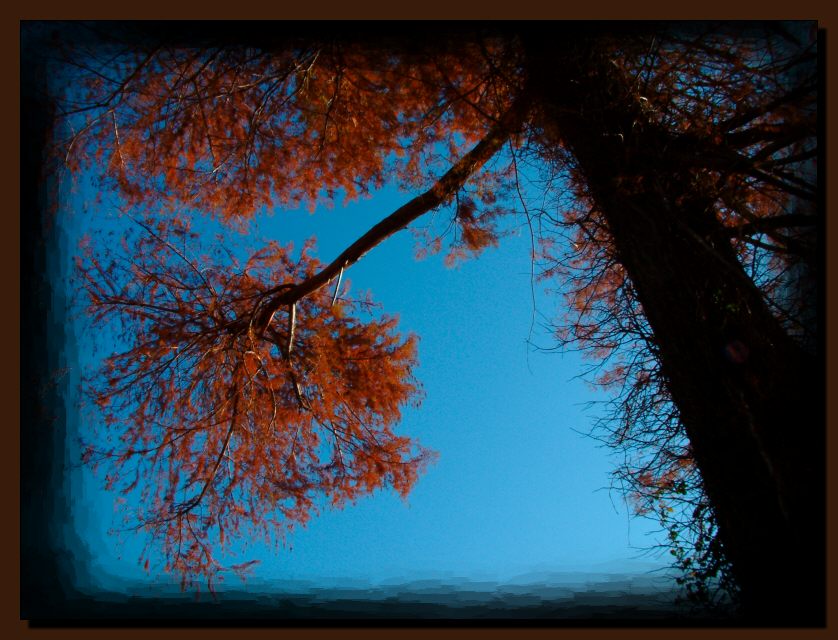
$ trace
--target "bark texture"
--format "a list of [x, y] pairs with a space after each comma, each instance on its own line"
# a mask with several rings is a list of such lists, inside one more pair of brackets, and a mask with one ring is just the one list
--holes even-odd
[[[606, 220], [621, 262], [631, 278], [659, 349], [659, 359], [719, 522], [720, 535], [740, 587], [746, 613], [764, 622], [823, 625], [825, 618], [825, 451], [823, 375], [819, 362], [788, 336], [739, 262], [717, 219], [713, 200], [694, 186], [698, 172], [673, 136], [647, 120], [637, 96], [623, 82], [613, 65], [592, 46], [577, 42], [572, 48], [537, 37], [527, 41], [530, 80], [541, 108], [539, 123], [548, 142], [571, 149], [596, 204]], [[742, 362], [725, 356], [732, 344], [747, 355]]]

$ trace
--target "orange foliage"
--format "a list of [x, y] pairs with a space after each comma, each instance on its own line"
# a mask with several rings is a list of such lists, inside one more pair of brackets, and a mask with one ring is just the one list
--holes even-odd
[[[365, 196], [386, 183], [427, 191], [404, 206], [411, 216], [385, 218], [382, 239], [431, 209], [451, 204], [454, 241], [445, 259], [448, 265], [498, 244], [498, 219], [521, 194], [515, 161], [487, 162], [506, 142], [539, 165], [565, 173], [561, 181], [545, 180], [538, 229], [573, 229], [559, 242], [547, 232], [537, 233], [544, 278], [558, 279], [568, 305], [558, 338], [578, 343], [597, 361], [617, 354], [618, 363], [598, 376], [599, 384], [630, 389], [627, 397], [652, 413], [668, 402], [648, 349], [652, 337], [605, 221], [555, 126], [529, 85], [526, 49], [515, 36], [457, 41], [426, 49], [311, 42], [274, 51], [227, 47], [208, 50], [158, 48], [109, 61], [108, 74], [89, 74], [76, 84], [73, 98], [84, 118], [61, 152], [72, 170], [94, 170], [130, 207], [157, 212], [141, 237], [124, 245], [121, 257], [87, 248], [80, 263], [94, 323], [121, 322], [128, 350], [110, 357], [90, 390], [118, 444], [106, 450], [85, 450], [85, 461], [109, 461], [108, 483], [142, 493], [140, 525], [164, 544], [168, 568], [189, 579], [221, 570], [213, 549], [245, 531], [265, 534], [306, 521], [321, 493], [338, 506], [388, 484], [405, 496], [430, 456], [393, 432], [403, 406], [417, 398], [415, 337], [399, 338], [393, 318], [356, 316], [369, 302], [334, 301], [324, 286], [291, 300], [290, 293], [322, 268], [307, 246], [295, 260], [290, 249], [272, 243], [239, 267], [219, 252], [199, 262], [176, 247], [192, 238], [187, 219], [158, 212], [187, 209], [210, 213], [227, 225], [242, 226], [264, 207], [329, 204]], [[677, 182], [683, 198], [702, 197], [730, 236], [703, 240], [733, 243], [744, 263], [767, 234], [769, 252], [792, 242], [782, 224], [764, 225], [767, 219], [801, 225], [786, 209], [795, 190], [810, 196], [814, 182], [791, 174], [813, 156], [814, 99], [804, 91], [797, 103], [774, 102], [785, 90], [768, 57], [734, 38], [697, 33], [644, 35], [619, 41], [603, 35], [590, 49], [591, 57], [608, 59], [608, 92], [622, 96], [630, 125], [620, 134], [603, 123], [594, 140], [620, 140], [619, 152], [634, 161], [634, 173], [613, 178], [621, 196], [660, 189], [660, 173]], [[635, 473], [635, 487], [669, 490], [683, 468], [665, 462], [647, 476]], [[574, 204], [552, 217], [545, 202], [559, 199], [558, 192], [571, 191]], [[649, 157], [657, 168], [664, 153], [673, 171], [643, 172]], [[442, 240], [427, 233], [427, 248], [440, 252]], [[568, 61], [583, 74], [587, 57]], [[354, 262], [375, 243], [370, 241], [350, 257]], [[644, 355], [633, 362], [619, 361], [624, 353]], [[620, 439], [636, 427], [628, 418]], [[463, 153], [478, 141], [481, 153]], [[674, 216], [682, 203], [673, 197]]]
[[394, 179], [414, 188], [424, 186], [437, 168], [446, 166], [441, 150], [454, 159], [483, 136], [493, 119], [509, 107], [513, 89], [489, 65], [508, 66], [497, 46], [487, 42], [488, 51], [467, 43], [452, 51], [395, 56], [374, 47], [325, 45], [275, 52], [254, 52], [238, 48], [208, 53], [179, 50], [136, 55], [113, 72], [131, 79], [115, 87], [98, 78], [86, 84], [80, 101], [98, 105], [110, 99], [115, 108], [92, 112], [71, 145], [69, 157], [75, 167], [103, 166], [130, 205], [170, 200], [209, 212], [228, 222], [242, 222], [262, 207], [331, 204], [340, 192], [352, 200]]
[[87, 447], [84, 459], [107, 463], [108, 484], [128, 495], [140, 491], [138, 526], [163, 543], [167, 570], [181, 574], [186, 582], [201, 574], [211, 582], [223, 567], [216, 558], [233, 537], [268, 536], [309, 519], [318, 495], [326, 495], [336, 507], [387, 485], [405, 497], [432, 455], [393, 431], [403, 404], [418, 401], [420, 389], [410, 373], [416, 362], [416, 338], [397, 335], [395, 319], [387, 317], [360, 319], [355, 313], [371, 303], [334, 300], [325, 287], [293, 304], [293, 338], [288, 308], [274, 314], [271, 324], [259, 333], [252, 324], [260, 303], [275, 284], [303, 279], [321, 267], [306, 245], [298, 259], [292, 259], [291, 248], [272, 244], [252, 255], [245, 265], [225, 264], [219, 250], [215, 262], [196, 264], [185, 252], [144, 225], [146, 233], [128, 243], [133, 259], [130, 263], [118, 254], [90, 255], [80, 262], [93, 323], [107, 323], [115, 313], [131, 348], [107, 358], [100, 375], [91, 379], [89, 390], [104, 416], [110, 448]]

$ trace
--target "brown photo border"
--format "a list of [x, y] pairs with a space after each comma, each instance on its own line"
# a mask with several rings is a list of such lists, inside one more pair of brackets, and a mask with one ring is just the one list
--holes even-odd
[[[261, 0], [248, 6], [237, 4], [234, 10], [191, 0], [174, 9], [171, 2], [119, 4], [112, 2], [61, 3], [57, 0], [39, 0], [31, 5], [3, 9], [13, 14], [4, 24], [2, 44], [7, 77], [20, 87], [20, 20], [157, 18], [162, 19], [442, 19], [597, 19], [606, 15], [610, 19], [817, 19], [825, 35], [829, 35], [832, 17], [821, 2], [770, 3], [752, 0], [735, 4], [716, 0], [688, 6], [657, 2], [636, 7], [612, 0], [589, 7], [566, 7], [540, 2], [488, 3], [477, 0], [456, 3], [426, 0], [414, 8], [383, 1], [345, 2], [327, 0], [301, 8]], [[234, 634], [305, 637], [336, 636], [349, 640], [391, 636], [415, 638], [439, 634], [467, 637], [497, 638], [523, 634], [527, 637], [650, 637], [738, 637], [818, 637], [828, 634], [835, 615], [835, 594], [832, 588], [836, 562], [831, 543], [828, 550], [829, 595], [827, 628], [823, 629], [771, 629], [677, 628], [673, 629], [557, 628], [388, 628], [386, 624], [372, 628], [253, 628], [238, 630], [230, 628], [118, 628], [31, 628], [20, 616], [20, 532], [17, 526], [0, 530], [4, 546], [14, 555], [16, 570], [7, 567], [3, 572], [2, 589], [6, 623], [4, 636], [103, 638], [165, 637], [226, 638]], [[6, 117], [7, 131], [2, 175], [10, 205], [11, 230], [2, 237], [3, 250], [0, 256], [6, 280], [5, 292], [20, 304], [20, 218], [14, 215], [14, 207], [20, 212], [20, 148], [12, 143], [17, 130], [19, 143], [20, 102], [10, 98], [0, 103]], [[20, 513], [19, 481], [20, 413], [20, 319], [19, 314], [2, 314], [5, 341], [2, 390], [13, 417], [3, 470], [6, 502], [16, 515]], [[827, 324], [827, 424], [830, 428], [835, 420], [835, 402], [831, 399], [835, 386], [835, 359], [837, 347], [829, 338], [830, 328]], [[836, 302], [833, 289], [838, 270], [827, 249], [827, 323], [835, 314]], [[830, 71], [836, 67], [835, 43], [827, 41], [826, 60], [827, 94], [821, 105], [834, 104], [835, 90], [829, 83]], [[827, 164], [823, 184], [836, 184], [835, 168]], [[836, 240], [836, 225], [827, 225], [827, 248]], [[826, 126], [827, 150], [833, 147], [834, 130]], [[829, 470], [829, 496], [835, 495], [835, 474]], [[828, 531], [835, 531], [834, 509], [829, 508]], [[835, 455], [835, 437], [828, 439], [828, 458]]]

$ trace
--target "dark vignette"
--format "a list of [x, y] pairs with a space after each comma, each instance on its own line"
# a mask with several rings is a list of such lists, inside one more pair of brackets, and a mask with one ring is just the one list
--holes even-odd
[[[50, 217], [57, 187], [44, 159], [50, 134], [52, 107], [45, 92], [47, 73], [45, 54], [65, 39], [84, 37], [141, 43], [151, 39], [172, 44], [248, 44], [261, 47], [279, 46], [298, 37], [363, 38], [427, 44], [431, 32], [436, 39], [466, 32], [521, 29], [522, 23], [353, 23], [349, 30], [344, 23], [191, 23], [151, 22], [89, 23], [79, 30], [80, 23], [22, 22], [20, 55], [21, 223], [20, 247], [21, 283], [21, 404], [20, 617], [34, 627], [124, 627], [357, 626], [536, 627], [610, 627], [755, 626], [738, 620], [684, 615], [666, 607], [647, 606], [628, 596], [613, 595], [602, 601], [516, 606], [500, 602], [486, 606], [459, 599], [454, 591], [437, 603], [419, 602], [399, 594], [376, 602], [360, 597], [326, 601], [308, 596], [225, 592], [218, 601], [196, 601], [191, 593], [153, 597], [82, 591], [77, 586], [85, 581], [89, 553], [70, 525], [70, 502], [64, 479], [68, 410], [64, 403], [60, 372], [74, 353], [72, 338], [65, 331], [62, 291], [56, 291], [50, 277], [51, 257], [69, 249]], [[660, 22], [606, 23], [549, 24], [550, 31], [578, 33], [586, 27], [617, 32], [660, 28]], [[820, 68], [824, 75], [825, 32], [819, 32]], [[821, 345], [825, 344], [825, 304], [820, 304]], [[522, 25], [530, 30], [548, 27], [533, 21]], [[825, 266], [825, 238], [821, 233], [821, 264]], [[822, 278], [818, 288], [821, 303], [826, 301]], [[819, 185], [824, 203], [825, 185], [821, 172]], [[670, 28], [690, 29], [690, 25], [681, 24]], [[826, 154], [821, 146], [821, 168]], [[60, 304], [52, 308], [53, 295]]]

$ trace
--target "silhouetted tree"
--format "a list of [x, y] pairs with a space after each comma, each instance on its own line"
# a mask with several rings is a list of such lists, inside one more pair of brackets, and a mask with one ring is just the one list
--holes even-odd
[[[216, 572], [209, 538], [248, 523], [260, 530], [307, 517], [310, 492], [323, 491], [339, 502], [386, 483], [407, 492], [426, 458], [390, 431], [401, 405], [415, 397], [412, 342], [397, 338], [392, 321], [362, 320], [324, 287], [377, 244], [431, 210], [450, 210], [454, 235], [448, 259], [463, 259], [497, 243], [500, 216], [520, 205], [535, 233], [544, 278], [553, 278], [570, 303], [558, 334], [606, 364], [598, 380], [618, 390], [608, 440], [628, 453], [619, 473], [643, 510], [654, 509], [676, 533], [694, 522], [694, 553], [677, 558], [698, 583], [727, 565], [748, 613], [772, 621], [821, 623], [824, 611], [824, 381], [815, 304], [821, 218], [817, 209], [817, 51], [813, 23], [691, 24], [445, 27], [430, 41], [415, 34], [275, 36], [259, 29], [241, 43], [208, 28], [195, 48], [171, 36], [120, 40], [72, 50], [73, 82], [61, 98], [66, 131], [60, 156], [73, 171], [96, 171], [141, 221], [142, 234], [119, 255], [93, 243], [81, 263], [93, 316], [105, 323], [120, 317], [133, 348], [111, 357], [92, 391], [122, 443], [103, 453], [115, 482], [144, 483], [154, 498], [138, 522], [163, 538], [170, 566], [187, 576]], [[189, 234], [187, 208], [242, 227], [265, 206], [310, 205], [365, 196], [389, 181], [419, 194], [376, 225], [328, 266], [305, 254], [297, 262], [278, 244], [261, 250], [242, 268], [220, 252], [207, 264], [190, 258], [170, 238]], [[521, 187], [523, 163], [540, 170], [542, 203], [536, 206]], [[441, 238], [428, 237], [428, 250], [442, 250]], [[331, 454], [321, 453], [322, 436], [332, 440]]]

